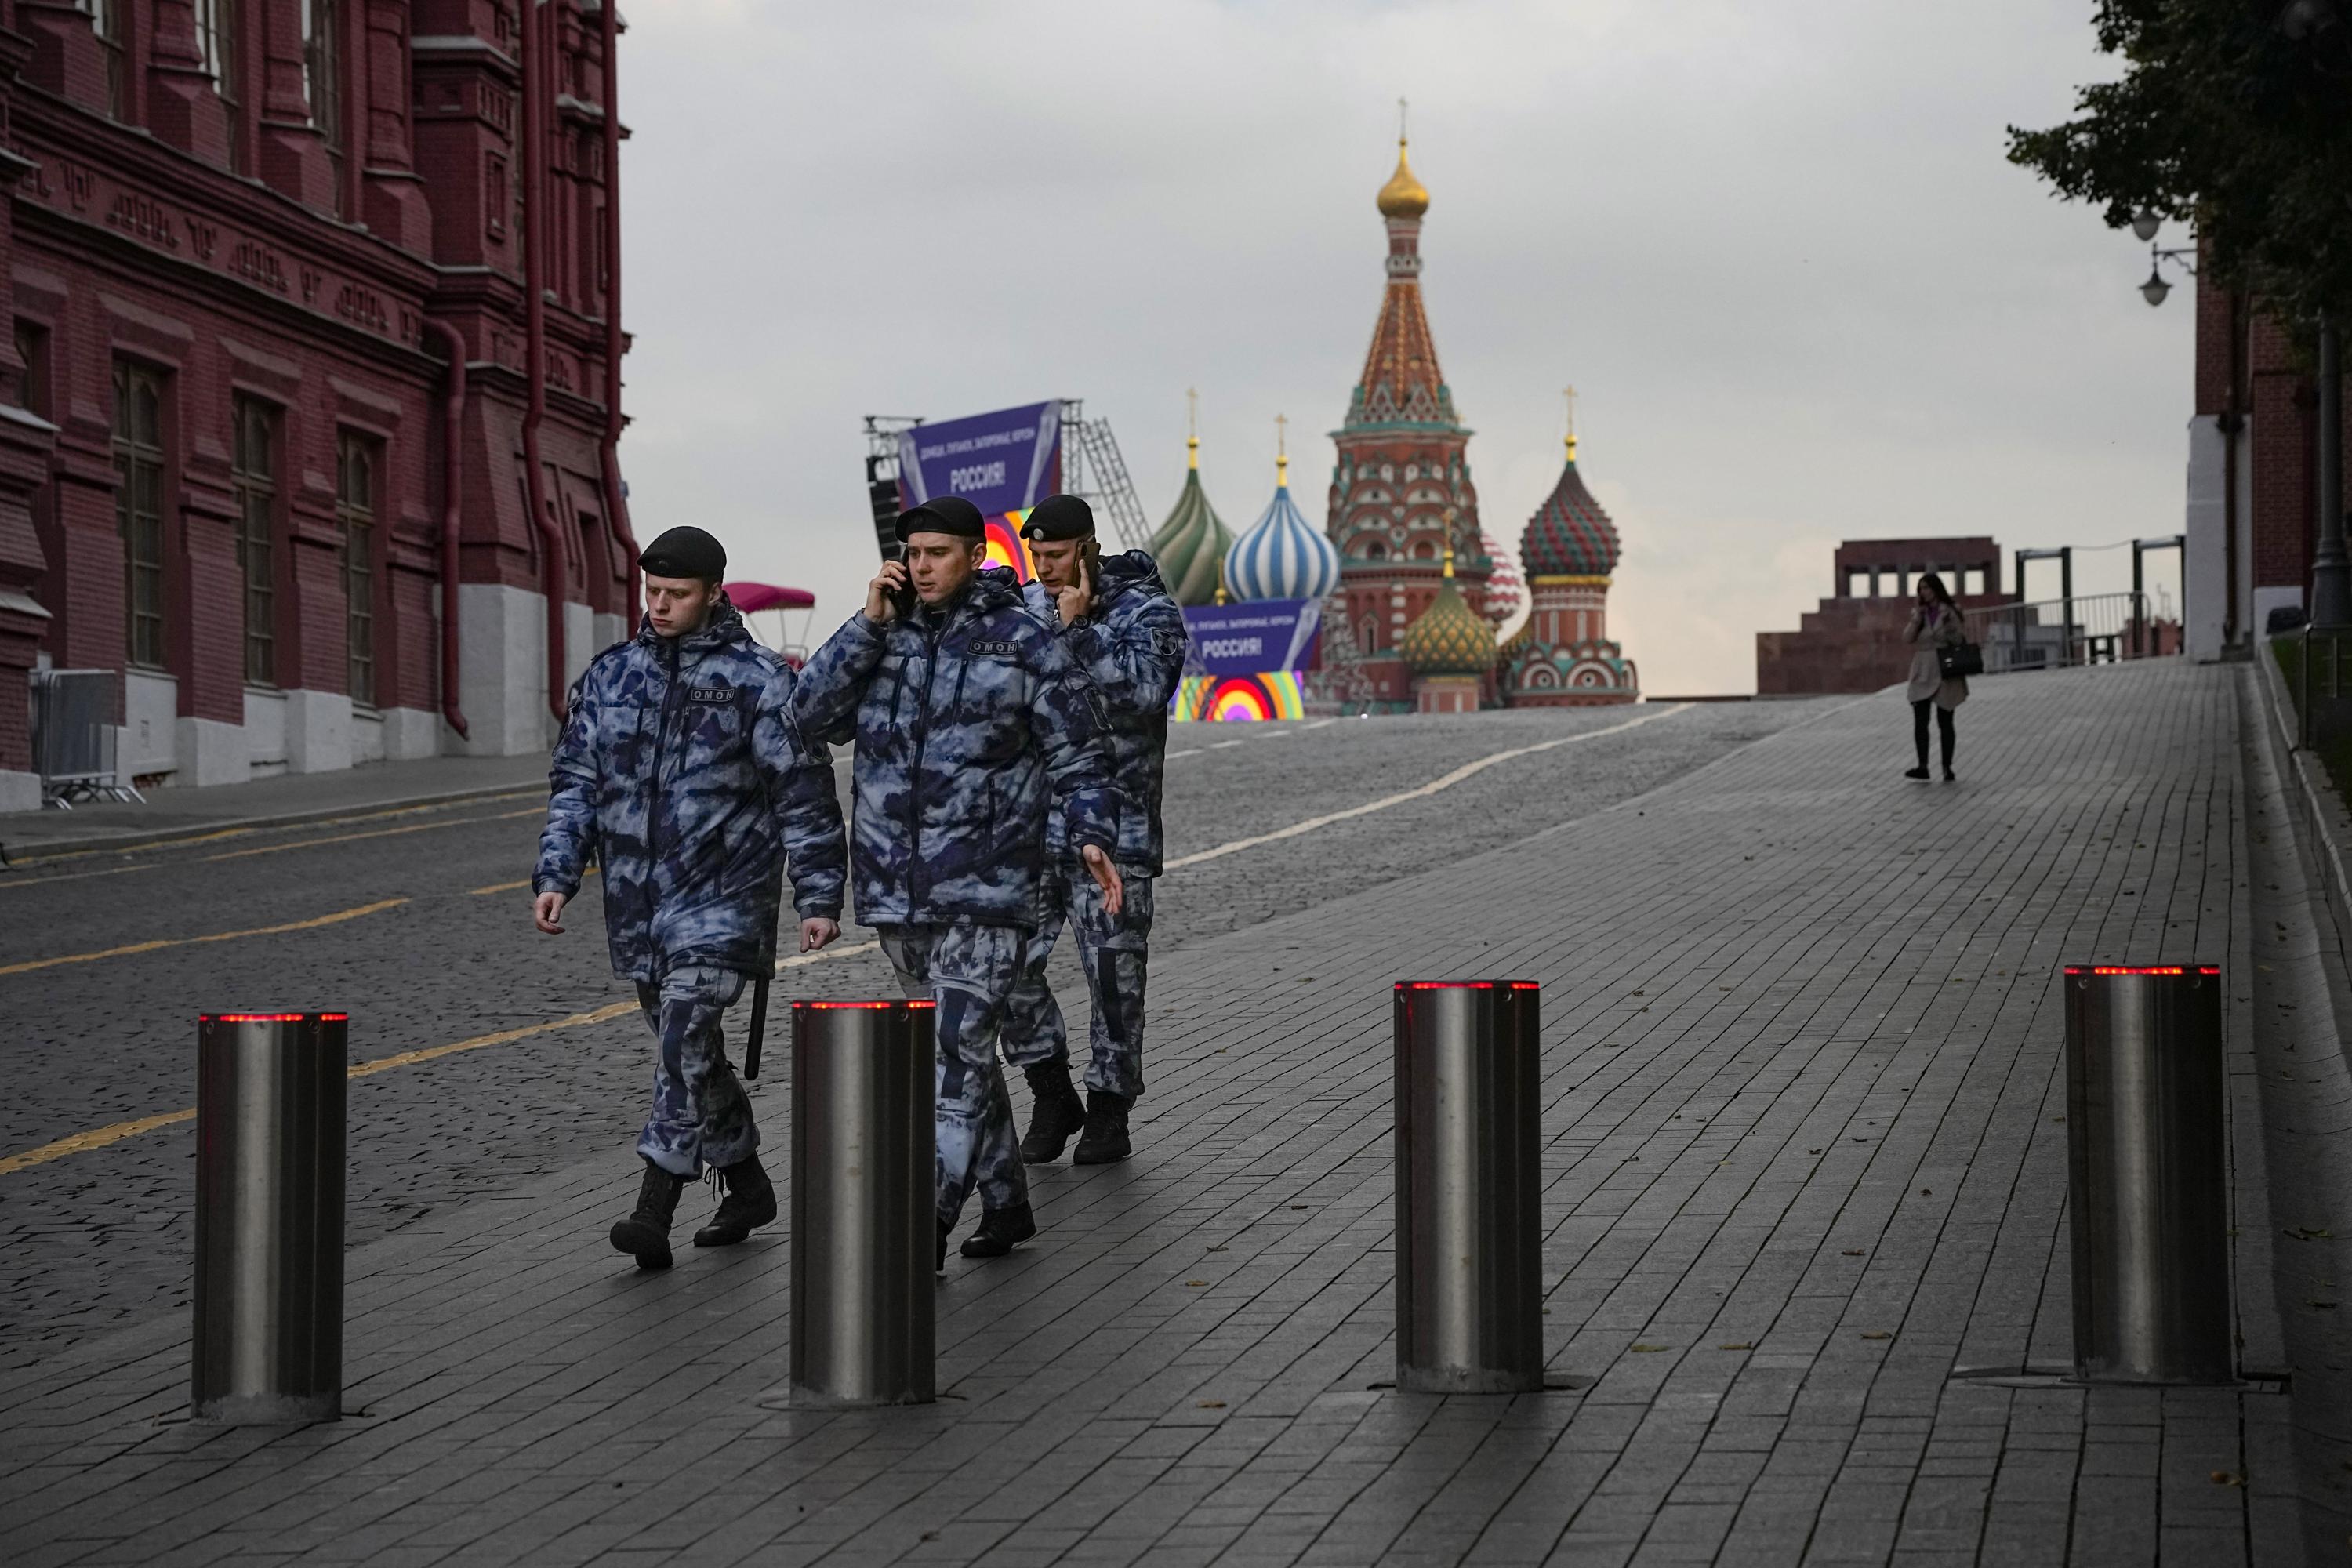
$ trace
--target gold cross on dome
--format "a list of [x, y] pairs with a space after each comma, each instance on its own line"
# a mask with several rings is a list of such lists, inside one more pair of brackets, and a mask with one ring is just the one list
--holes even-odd
[[1278, 413], [1275, 420], [1277, 426], [1277, 440], [1278, 457], [1286, 457], [1286, 416]]
[[1568, 456], [1572, 461], [1576, 449], [1575, 418], [1576, 389], [1570, 385], [1564, 389], [1567, 416], [1565, 442]]
[[1188, 388], [1186, 394], [1188, 407], [1188, 437], [1197, 437], [1197, 389]]
[[1407, 139], [1407, 121], [1408, 101], [1404, 97], [1401, 96], [1398, 100], [1400, 114], [1400, 143], [1403, 143]]

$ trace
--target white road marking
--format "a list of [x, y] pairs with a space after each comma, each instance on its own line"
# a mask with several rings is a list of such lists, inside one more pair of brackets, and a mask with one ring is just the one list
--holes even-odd
[[1437, 795], [1496, 763], [1566, 745], [1632, 730], [1686, 710], [1692, 704], [1677, 704], [1618, 724], [1536, 743], [1497, 751], [1463, 764], [1430, 783], [1350, 808], [1314, 817], [1272, 832], [1232, 841], [1165, 862], [1162, 871], [1171, 871], [1267, 844], [1301, 836], [1332, 825]]

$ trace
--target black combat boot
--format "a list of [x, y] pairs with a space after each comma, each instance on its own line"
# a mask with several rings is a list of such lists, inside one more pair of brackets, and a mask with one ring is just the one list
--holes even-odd
[[693, 1244], [698, 1247], [730, 1246], [743, 1242], [753, 1229], [774, 1221], [779, 1212], [773, 1186], [754, 1154], [731, 1166], [720, 1168], [719, 1173], [727, 1192], [711, 1221], [694, 1234]]
[[1023, 1069], [1034, 1100], [1029, 1131], [1020, 1144], [1019, 1156], [1026, 1165], [1051, 1163], [1060, 1156], [1068, 1139], [1087, 1123], [1087, 1111], [1071, 1080], [1066, 1063], [1050, 1062]]
[[1016, 1244], [1036, 1235], [1036, 1227], [1030, 1206], [1024, 1203], [1003, 1209], [984, 1211], [978, 1229], [961, 1245], [961, 1255], [968, 1258], [993, 1258], [1008, 1254]]
[[1128, 1158], [1131, 1152], [1128, 1125], [1131, 1099], [1095, 1089], [1089, 1091], [1084, 1128], [1073, 1156], [1074, 1163], [1082, 1165], [1112, 1163]]
[[612, 1226], [611, 1240], [614, 1249], [635, 1256], [640, 1269], [667, 1269], [673, 1261], [667, 1235], [687, 1178], [671, 1174], [647, 1160], [635, 1212]]

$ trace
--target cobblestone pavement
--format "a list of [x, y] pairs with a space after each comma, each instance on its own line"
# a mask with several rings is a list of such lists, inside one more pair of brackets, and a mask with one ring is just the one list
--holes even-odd
[[[1909, 717], [1892, 693], [1832, 710], [1622, 804], [1377, 887], [1183, 945], [1155, 974], [1154, 1079], [1127, 1164], [1039, 1173], [1040, 1237], [1003, 1261], [954, 1264], [940, 1289], [940, 1404], [877, 1414], [775, 1409], [787, 1363], [789, 1243], [781, 1234], [641, 1278], [599, 1249], [633, 1182], [615, 1135], [607, 1153], [437, 1212], [352, 1256], [345, 1398], [359, 1417], [297, 1432], [184, 1426], [184, 1325], [166, 1320], [94, 1338], [0, 1379], [0, 1520], [13, 1562], [1045, 1563], [2294, 1563], [2287, 1393], [2016, 1387], [1953, 1373], [2063, 1361], [2069, 1340], [2060, 963], [2088, 961], [2252, 963], [2235, 671], [2167, 664], [1987, 680], [1960, 716], [1966, 780], [1954, 787], [1901, 781]], [[1389, 984], [1467, 972], [1544, 983], [1548, 1360], [1581, 1390], [1513, 1398], [1409, 1395], [1374, 1386], [1392, 1375]], [[2266, 1248], [2241, 1241], [2240, 1325], [2249, 1370], [2277, 1366]], [[2239, 1171], [2259, 1170], [2260, 1120], [2248, 1120], [2247, 1002], [2231, 989]], [[2268, 1237], [2263, 1192], [2238, 1184], [2240, 1232]], [[1547, 752], [1562, 770], [1616, 738]], [[1655, 744], [1689, 714], [1621, 737]]]
[[[629, 998], [609, 973], [595, 898], [584, 894], [563, 940], [530, 931], [526, 889], [544, 796], [524, 796], [226, 837], [136, 854], [89, 855], [0, 876], [0, 1005], [7, 1012], [10, 1093], [0, 1106], [0, 1159], [85, 1131], [193, 1105], [193, 1014], [235, 1007], [331, 1006], [351, 1011], [355, 1061], [562, 1020]], [[1160, 892], [1159, 953], [1517, 839], [1685, 774], [1745, 742], [1824, 710], [1822, 703], [1757, 703], [1684, 710], [1603, 710], [1269, 725], [1179, 726], [1167, 796], [1171, 854], [1190, 854], [1424, 784], [1482, 756], [1646, 721], [1639, 727], [1501, 762], [1433, 797], [1173, 872]], [[629, 1013], [610, 1022], [556, 1030], [358, 1080], [352, 1087], [351, 1240], [368, 1243], [467, 1199], [499, 1195], [632, 1131], [643, 1115], [650, 1064], [641, 1026]], [[0, 1367], [22, 1366], [79, 1335], [187, 1305], [193, 1130], [184, 1122], [0, 1177]], [[895, 994], [880, 958], [868, 952], [788, 972], [778, 996]], [[326, 925], [7, 973], [11, 965], [373, 910]], [[1082, 1029], [1084, 990], [1072, 959], [1057, 967], [1057, 987]], [[754, 1091], [764, 1121], [778, 1127], [785, 1109], [772, 1078]]]

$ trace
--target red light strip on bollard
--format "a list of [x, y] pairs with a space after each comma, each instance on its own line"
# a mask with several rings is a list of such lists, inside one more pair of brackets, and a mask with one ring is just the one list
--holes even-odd
[[2201, 976], [2219, 976], [2219, 966], [2070, 966], [2063, 969], [2066, 975], [2122, 976], [2179, 976], [2194, 973]]
[[1397, 990], [1454, 989], [1482, 989], [1539, 990], [1539, 983], [1526, 982], [1456, 981], [1453, 982], [1397, 982], [1393, 988]]
[[884, 1010], [896, 1007], [914, 1009], [928, 1009], [936, 1007], [935, 1000], [909, 1000], [896, 1001], [794, 1001], [790, 1005], [795, 1009], [835, 1010]]
[[303, 1022], [314, 1017], [321, 1021], [348, 1021], [348, 1014], [331, 1013], [313, 1015], [296, 1013], [264, 1014], [258, 1013], [233, 1013], [217, 1015], [200, 1015], [199, 1023], [219, 1022], [229, 1023], [269, 1023]]

